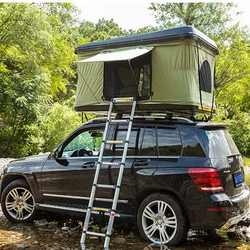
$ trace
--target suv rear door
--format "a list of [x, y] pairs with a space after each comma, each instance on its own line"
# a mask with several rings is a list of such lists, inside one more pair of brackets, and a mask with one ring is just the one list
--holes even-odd
[[[156, 170], [157, 166], [157, 160], [156, 141], [155, 128], [151, 126], [140, 125], [134, 124], [131, 133], [129, 145], [126, 159], [126, 163], [123, 176], [121, 190], [119, 198], [123, 200], [129, 199], [133, 202], [138, 193], [138, 190], [147, 183]], [[123, 146], [116, 145], [107, 145], [104, 154], [105, 155], [109, 154], [113, 156], [112, 161], [120, 162], [123, 152]], [[121, 125], [116, 127], [114, 135], [114, 140], [125, 140], [127, 132], [127, 128]], [[114, 185], [117, 180], [117, 178], [119, 171], [119, 167], [115, 166], [110, 166], [111, 170], [109, 174], [111, 175]], [[113, 197], [112, 192], [109, 197]]]
[[238, 195], [242, 193], [244, 188], [242, 184], [243, 184], [244, 180], [244, 174], [243, 163], [241, 155], [238, 150], [233, 140], [228, 132], [225, 127], [217, 125], [218, 126], [212, 125], [214, 126], [205, 126], [200, 129], [205, 149], [211, 161], [211, 166], [219, 170], [224, 186], [225, 191], [229, 197], [233, 197]]

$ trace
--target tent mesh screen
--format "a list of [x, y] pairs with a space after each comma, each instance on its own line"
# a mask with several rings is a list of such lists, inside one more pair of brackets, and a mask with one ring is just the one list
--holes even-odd
[[207, 60], [203, 61], [203, 62], [199, 71], [199, 77], [200, 89], [205, 92], [211, 93], [212, 91], [212, 79], [210, 66], [208, 61]]

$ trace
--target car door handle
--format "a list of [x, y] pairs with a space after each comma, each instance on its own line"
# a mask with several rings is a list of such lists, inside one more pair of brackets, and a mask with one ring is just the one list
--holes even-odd
[[134, 166], [146, 166], [150, 163], [150, 159], [137, 159], [134, 164]]
[[82, 168], [90, 168], [94, 167], [95, 163], [94, 161], [90, 162], [87, 162], [83, 163]]

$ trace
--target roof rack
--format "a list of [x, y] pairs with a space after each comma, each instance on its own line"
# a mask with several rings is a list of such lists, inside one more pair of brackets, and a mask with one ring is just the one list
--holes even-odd
[[[156, 121], [154, 120], [162, 121], [166, 120], [168, 121], [172, 121], [184, 123], [194, 123], [195, 121], [195, 119], [190, 119], [188, 118], [175, 116], [169, 115], [155, 114], [153, 115], [145, 114], [141, 115], [135, 115], [134, 118], [135, 121], [139, 119], [143, 119], [147, 121]], [[102, 116], [104, 117], [100, 117], [92, 119], [86, 122], [88, 124], [94, 123], [105, 122], [106, 118], [106, 116]], [[125, 119], [129, 117], [127, 114], [123, 115], [124, 114], [112, 115], [117, 119]]]

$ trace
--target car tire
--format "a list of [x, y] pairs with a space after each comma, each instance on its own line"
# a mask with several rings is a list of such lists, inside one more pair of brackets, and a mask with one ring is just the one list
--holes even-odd
[[11, 221], [14, 222], [20, 223], [31, 222], [33, 221], [37, 213], [37, 209], [35, 207], [35, 200], [30, 188], [26, 181], [21, 179], [19, 179], [14, 181], [7, 185], [5, 189], [3, 190], [1, 198], [1, 204], [2, 210], [6, 218]]
[[169, 195], [165, 194], [158, 193], [154, 193], [145, 198], [140, 205], [138, 210], [137, 217], [137, 223], [140, 234], [142, 238], [157, 244], [177, 245], [182, 242], [186, 239], [188, 230], [188, 225], [186, 217], [178, 201], [173, 197]]

